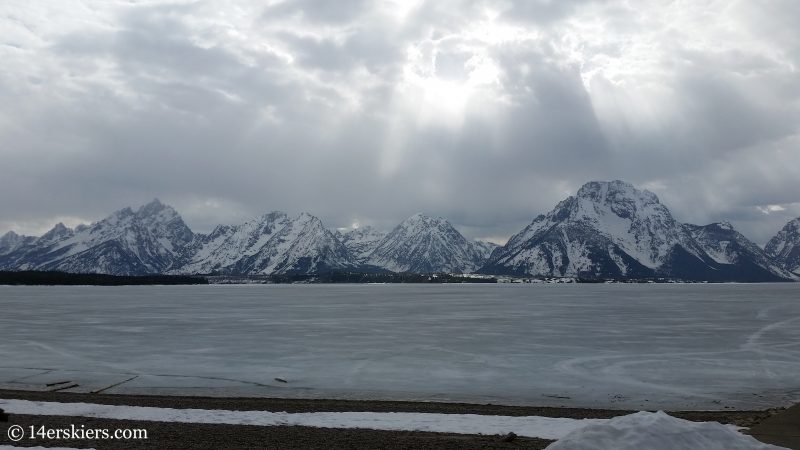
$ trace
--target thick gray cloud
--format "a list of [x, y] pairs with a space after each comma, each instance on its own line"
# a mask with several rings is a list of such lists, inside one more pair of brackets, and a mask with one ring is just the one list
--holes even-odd
[[61, 220], [70, 225], [98, 219], [123, 206], [143, 204], [155, 196], [177, 208], [195, 231], [208, 231], [215, 223], [233, 223], [273, 209], [313, 212], [334, 228], [358, 222], [388, 228], [418, 210], [447, 217], [470, 236], [503, 240], [589, 180], [621, 178], [656, 192], [680, 220], [698, 224], [727, 219], [760, 244], [800, 212], [800, 40], [793, 18], [800, 17], [800, 4], [794, 0], [682, 1], [541, 0], [497, 2], [475, 0], [367, 2], [271, 1], [140, 1], [73, 0], [60, 2], [11, 1], [0, 7], [0, 230], [37, 234]]

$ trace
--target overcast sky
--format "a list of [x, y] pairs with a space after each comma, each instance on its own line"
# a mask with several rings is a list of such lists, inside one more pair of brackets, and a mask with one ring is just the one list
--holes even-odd
[[344, 227], [356, 222], [388, 228], [417, 211], [446, 217], [471, 237], [502, 241], [590, 180], [622, 179], [655, 192], [679, 220], [698, 224], [727, 220], [761, 245], [800, 210], [800, 0], [591, 1], [587, 0], [456, 1], [220, 1], [6, 0], [0, 3], [0, 229], [38, 235], [60, 221], [71, 226], [100, 219], [123, 206], [138, 206], [156, 197], [176, 208], [195, 231], [208, 232], [216, 223], [237, 223], [267, 211], [311, 212], [331, 227]]

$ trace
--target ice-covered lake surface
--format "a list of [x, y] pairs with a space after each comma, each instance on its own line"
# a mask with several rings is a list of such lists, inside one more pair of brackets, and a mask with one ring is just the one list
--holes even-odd
[[79, 384], [69, 390], [125, 393], [463, 401], [485, 403], [647, 409], [745, 409], [778, 406], [800, 401], [800, 283], [777, 284], [669, 285], [247, 285], [104, 287], [0, 287], [0, 388], [47, 389]]

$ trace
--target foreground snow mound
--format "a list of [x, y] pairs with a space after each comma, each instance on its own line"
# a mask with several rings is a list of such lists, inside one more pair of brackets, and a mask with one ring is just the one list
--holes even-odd
[[571, 433], [547, 447], [547, 450], [682, 450], [690, 449], [699, 450], [778, 450], [783, 448], [762, 443], [751, 437], [738, 432], [736, 427], [715, 422], [693, 422], [672, 417], [660, 411], [655, 413], [643, 412], [614, 418], [604, 423], [586, 426]]

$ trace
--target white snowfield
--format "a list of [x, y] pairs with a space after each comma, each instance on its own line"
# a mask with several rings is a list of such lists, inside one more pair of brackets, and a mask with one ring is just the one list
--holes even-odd
[[600, 423], [587, 425], [576, 430], [548, 446], [546, 450], [723, 450], [789, 450], [782, 447], [761, 443], [751, 436], [742, 434], [735, 427], [714, 422], [693, 422], [672, 417], [660, 411], [655, 413], [643, 412], [617, 417]]
[[778, 447], [763, 444], [739, 432], [737, 427], [711, 422], [697, 423], [674, 418], [662, 412], [654, 413], [642, 412], [612, 419], [578, 419], [531, 416], [521, 417], [461, 414], [352, 412], [318, 412], [300, 413], [163, 408], [73, 403], [47, 402], [8, 399], [0, 401], [0, 406], [11, 414], [72, 416], [124, 420], [268, 426], [303, 426], [323, 428], [362, 429], [397, 431], [420, 431], [465, 434], [504, 435], [512, 432], [520, 436], [556, 440], [562, 440], [547, 448], [566, 450], [594, 450], [598, 449], [635, 450], [657, 449], [662, 450], [774, 450]]

